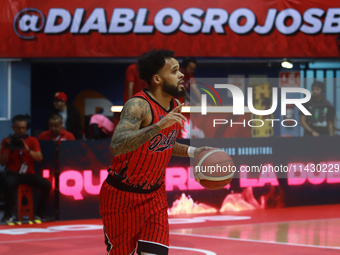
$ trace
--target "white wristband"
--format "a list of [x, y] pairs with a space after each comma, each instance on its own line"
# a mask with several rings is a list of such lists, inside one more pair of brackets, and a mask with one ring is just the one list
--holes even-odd
[[188, 156], [192, 158], [194, 158], [194, 152], [196, 148], [196, 147], [189, 146], [187, 152]]

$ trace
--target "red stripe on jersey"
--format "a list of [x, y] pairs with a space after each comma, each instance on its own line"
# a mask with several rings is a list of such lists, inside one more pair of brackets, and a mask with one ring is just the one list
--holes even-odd
[[[165, 169], [170, 160], [177, 136], [180, 131], [180, 125], [177, 123], [170, 127], [162, 130], [143, 145], [131, 152], [119, 155], [113, 158], [112, 165], [110, 173], [115, 176], [125, 184], [135, 188], [148, 190], [159, 186], [164, 182], [165, 176]], [[145, 89], [134, 96], [145, 100], [149, 103], [153, 117], [152, 126], [163, 118], [178, 105], [175, 99], [172, 99], [170, 103], [170, 108], [167, 112], [157, 101], [150, 97]]]

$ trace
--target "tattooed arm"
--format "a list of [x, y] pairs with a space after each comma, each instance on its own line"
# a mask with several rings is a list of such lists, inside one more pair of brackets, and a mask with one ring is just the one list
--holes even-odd
[[118, 155], [129, 152], [136, 149], [142, 145], [150, 139], [161, 130], [157, 125], [149, 126], [141, 129], [143, 123], [152, 118], [151, 114], [151, 110], [149, 105], [146, 100], [138, 98], [133, 98], [128, 100], [124, 106], [119, 122], [115, 129], [114, 133], [111, 140], [111, 151], [114, 155]]
[[112, 137], [110, 148], [112, 153], [116, 156], [125, 153], [133, 151], [148, 141], [161, 130], [171, 126], [176, 123], [182, 124], [182, 122], [186, 118], [178, 112], [183, 105], [178, 106], [174, 109], [161, 120], [153, 125], [149, 126], [152, 118], [152, 115], [149, 103], [145, 100], [140, 98], [133, 98], [128, 100], [124, 106], [120, 119]]

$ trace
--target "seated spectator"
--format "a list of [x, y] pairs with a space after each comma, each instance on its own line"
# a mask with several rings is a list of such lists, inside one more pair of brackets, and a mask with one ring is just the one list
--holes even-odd
[[59, 145], [61, 141], [68, 140], [75, 140], [75, 139], [74, 135], [70, 132], [66, 131], [63, 126], [63, 120], [60, 114], [52, 114], [49, 118], [48, 124], [49, 130], [43, 132], [39, 135], [38, 139], [41, 140], [52, 140], [56, 141]]
[[5, 212], [2, 221], [3, 221], [10, 225], [15, 225], [14, 216], [14, 211], [17, 191], [19, 184], [24, 184], [40, 190], [40, 195], [34, 218], [35, 223], [39, 223], [45, 217], [44, 213], [49, 197], [51, 186], [50, 182], [41, 176], [36, 174], [33, 168], [34, 161], [42, 161], [43, 157], [41, 152], [40, 145], [37, 139], [27, 134], [27, 120], [25, 116], [21, 115], [15, 115], [12, 120], [12, 127], [14, 134], [2, 140], [0, 152], [0, 164], [5, 166], [5, 175], [4, 179], [5, 193]]

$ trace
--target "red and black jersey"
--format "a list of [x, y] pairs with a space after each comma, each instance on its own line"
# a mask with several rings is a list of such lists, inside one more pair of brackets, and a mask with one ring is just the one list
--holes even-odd
[[[177, 123], [170, 127], [162, 130], [148, 141], [134, 151], [119, 155], [113, 158], [110, 174], [124, 186], [114, 185], [118, 188], [129, 191], [141, 192], [155, 190], [165, 181], [165, 170], [171, 157], [173, 148], [181, 126]], [[148, 102], [151, 108], [152, 118], [150, 125], [152, 125], [158, 122], [178, 105], [176, 100], [172, 99], [170, 103], [170, 109], [166, 110], [148, 94], [146, 90], [143, 90], [135, 95], [134, 97], [142, 98]], [[125, 189], [128, 185], [129, 189]]]

